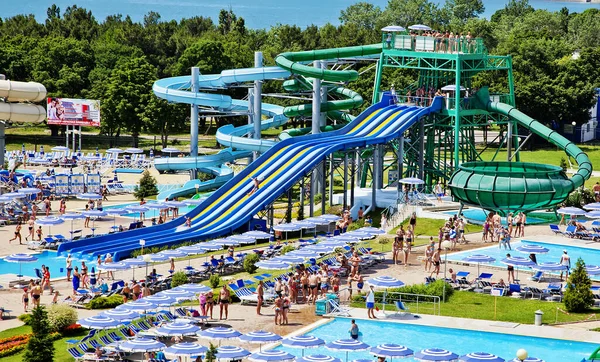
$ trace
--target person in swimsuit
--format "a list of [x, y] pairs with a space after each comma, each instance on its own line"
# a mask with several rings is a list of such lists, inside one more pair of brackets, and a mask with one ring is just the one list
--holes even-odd
[[33, 303], [34, 307], [39, 307], [40, 303], [40, 298], [42, 291], [41, 286], [40, 288], [40, 283], [38, 280], [35, 284], [35, 285], [31, 291], [31, 295], [33, 300]]
[[[564, 251], [563, 249], [563, 255], [562, 255], [560, 260], [560, 264], [566, 267], [566, 276], [567, 280], [569, 278], [570, 268], [571, 266], [570, 257], [565, 249]], [[563, 271], [561, 271], [560, 279], [563, 280]]]
[[[508, 265], [507, 267], [508, 275], [508, 279], [507, 277], [508, 283], [511, 283], [511, 279], [514, 284], [515, 280], [514, 267], [513, 265]], [[509, 258], [511, 257], [511, 254], [506, 254], [506, 257]]]
[[370, 285], [370, 289], [367, 295], [366, 300], [366, 306], [368, 314], [368, 318], [371, 319], [376, 319], [375, 314], [374, 316], [375, 300], [375, 294], [373, 285]]
[[72, 257], [69, 253], [66, 259], [66, 263], [67, 279], [68, 282], [71, 281], [71, 274], [73, 269], [72, 266]]
[[257, 315], [261, 315], [261, 309], [264, 299], [264, 284], [262, 280], [260, 280], [257, 289], [257, 306], [256, 311]]
[[[105, 258], [104, 263], [107, 264], [112, 263], [113, 261], [112, 255], [109, 253], [107, 253]], [[108, 271], [107, 274], [107, 276], [111, 278], [111, 280], [114, 280], [114, 276], [112, 271]]]
[[28, 230], [29, 232], [27, 237], [26, 235], [26, 242], [30, 237], [32, 241], [33, 239], [34, 241], [34, 231], [35, 221], [33, 217], [32, 215], [27, 222], [28, 226]]
[[309, 290], [309, 286], [308, 277], [305, 270], [300, 279], [301, 287], [302, 285], [303, 298], [303, 302], [308, 303]]
[[281, 323], [281, 317], [282, 311], [281, 311], [283, 303], [283, 300], [281, 296], [277, 296], [277, 297], [274, 302], [274, 307], [273, 307], [275, 312], [274, 321], [275, 325], [277, 325]]
[[[393, 264], [396, 265], [398, 261], [400, 261], [398, 257], [399, 252], [402, 250], [403, 236], [402, 226], [399, 226], [401, 227], [397, 230], [397, 234], [395, 238], [392, 246], [392, 250]], [[402, 234], [402, 236], [399, 235]]]
[[83, 260], [81, 263], [81, 271], [80, 275], [81, 279], [81, 283], [83, 288], [87, 288], [88, 286], [89, 279], [88, 274], [88, 268]]
[[222, 289], [221, 289], [219, 294], [220, 314], [220, 320], [224, 319], [223, 318], [223, 312], [225, 312], [225, 321], [228, 317], [228, 306], [230, 297], [230, 293], [226, 285], [223, 285]]
[[134, 301], [140, 298], [141, 296], [141, 286], [135, 281], [133, 281], [132, 291], [133, 299]]
[[349, 293], [349, 297], [348, 300], [350, 300], [352, 299], [353, 289], [352, 287], [353, 279], [350, 275], [347, 280], [347, 289]]
[[332, 288], [334, 293], [338, 294], [339, 293], [340, 285], [341, 280], [337, 273], [334, 272], [333, 276], [331, 279]]
[[309, 303], [311, 302], [314, 304], [316, 304], [317, 295], [318, 291], [317, 289], [319, 285], [319, 278], [316, 272], [315, 272], [309, 276], [308, 279], [310, 291]]
[[358, 273], [353, 276], [353, 280], [357, 282], [356, 284], [358, 293], [361, 293], [362, 289], [364, 286], [364, 281], [362, 275], [359, 274], [361, 273]]
[[201, 293], [199, 296], [198, 301], [199, 299], [199, 304], [202, 315], [202, 316], [206, 316], [206, 299], [207, 301], [206, 295], [205, 293]]
[[281, 320], [281, 324], [286, 324], [286, 326], [289, 322], [288, 319], [288, 313], [291, 305], [291, 301], [287, 294], [286, 295], [285, 293], [282, 301]]
[[351, 273], [350, 273], [352, 276], [358, 273], [359, 271], [359, 267], [360, 263], [362, 260], [356, 251], [354, 251], [352, 256], [349, 260], [349, 261], [351, 265]]
[[440, 263], [441, 257], [441, 248], [437, 247], [439, 248], [434, 252], [433, 257], [433, 264], [434, 268], [430, 275], [431, 278], [434, 275], [432, 274], [436, 274], [436, 279], [439, 275], [441, 262]]
[[260, 185], [260, 181], [258, 177], [256, 177], [252, 179], [253, 181], [253, 187], [249, 193], [246, 195], [249, 196], [253, 194], [259, 190]]
[[24, 287], [22, 297], [22, 301], [24, 308], [24, 312], [26, 313], [28, 308], [29, 300], [29, 296], [28, 289]]
[[352, 339], [358, 339], [359, 337], [359, 328], [354, 319], [352, 319], [351, 322], [351, 328], [349, 329], [349, 333]]
[[433, 256], [434, 252], [435, 244], [432, 237], [430, 237], [430, 243], [427, 247], [426, 251], [425, 252], [425, 270], [426, 272], [430, 272], [433, 265]]
[[14, 237], [8, 241], [10, 243], [18, 238], [20, 246], [22, 244], [21, 231], [22, 227], [20, 219], [17, 224], [14, 233]]
[[209, 315], [212, 320], [213, 318], [213, 314], [214, 300], [214, 296], [212, 290], [206, 293], [207, 303], [207, 315]]
[[413, 236], [412, 238], [413, 229], [409, 229], [406, 236], [406, 240], [404, 243], [403, 251], [404, 263], [405, 270], [408, 266], [408, 261], [412, 246], [412, 244]]
[[126, 282], [121, 293], [123, 297], [123, 303], [127, 303], [128, 301], [131, 297], [131, 290], [128, 282]]
[[73, 294], [77, 294], [76, 293], [79, 288], [80, 284], [80, 276], [79, 271], [77, 266], [75, 266], [73, 273], [72, 283], [73, 289]]

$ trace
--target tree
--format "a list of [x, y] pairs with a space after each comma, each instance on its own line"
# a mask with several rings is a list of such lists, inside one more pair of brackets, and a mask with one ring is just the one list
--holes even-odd
[[216, 346], [211, 343], [209, 343], [209, 347], [207, 351], [206, 350], [205, 361], [208, 362], [215, 362], [217, 359], [217, 355], [218, 351]]
[[378, 23], [377, 27], [383, 27], [387, 25], [400, 25], [406, 27], [415, 24], [428, 24], [432, 26], [443, 26], [447, 24], [449, 19], [446, 18], [445, 13], [439, 9], [437, 5], [427, 0], [390, 0], [387, 7], [383, 12]]
[[370, 3], [366, 2], [358, 2], [341, 11], [341, 14], [339, 18], [340, 22], [344, 25], [349, 24], [357, 25], [358, 27], [374, 31], [377, 20], [382, 14], [381, 8]]
[[33, 309], [32, 312], [30, 322], [32, 330], [32, 335], [29, 340], [23, 358], [23, 362], [52, 362], [54, 357], [54, 346], [52, 338], [50, 337], [51, 331], [50, 325], [48, 319], [47, 313], [44, 306], [40, 306]]
[[160, 136], [162, 148], [167, 147], [169, 134], [184, 131], [188, 126], [188, 122], [189, 108], [183, 104], [170, 103], [153, 95], [143, 109], [141, 116], [145, 129], [150, 133], [156, 134], [157, 132]]
[[517, 18], [521, 17], [529, 13], [534, 11], [534, 8], [529, 4], [529, 0], [510, 0], [504, 9], [499, 10], [494, 13], [491, 18], [491, 21], [496, 22], [502, 17], [507, 16]]
[[229, 67], [232, 61], [226, 56], [222, 42], [218, 41], [202, 39], [196, 42], [186, 49], [179, 59], [176, 68], [176, 74], [182, 75], [185, 74], [190, 74], [191, 67], [195, 66], [199, 67], [202, 74], [216, 74]]
[[485, 7], [482, 0], [446, 0], [445, 7], [452, 15], [452, 17], [456, 19], [462, 23], [466, 22], [468, 19], [477, 17], [485, 11]]
[[157, 183], [156, 179], [152, 176], [148, 170], [145, 170], [140, 180], [138, 185], [136, 185], [134, 191], [134, 195], [137, 199], [141, 199], [149, 196], [157, 195], [158, 193]]
[[585, 312], [588, 308], [592, 306], [594, 301], [591, 289], [591, 281], [586, 271], [584, 261], [580, 258], [578, 258], [576, 265], [569, 276], [566, 290], [564, 294], [564, 301], [567, 312]]

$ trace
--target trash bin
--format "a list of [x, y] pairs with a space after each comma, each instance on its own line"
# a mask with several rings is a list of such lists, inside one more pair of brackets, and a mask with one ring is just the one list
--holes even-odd
[[540, 310], [536, 310], [538, 311], [535, 311], [535, 325], [537, 326], [541, 326], [542, 324], [542, 318], [544, 313]]

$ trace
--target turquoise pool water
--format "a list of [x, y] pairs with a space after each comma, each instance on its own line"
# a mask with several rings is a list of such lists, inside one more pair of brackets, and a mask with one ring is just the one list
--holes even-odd
[[[160, 214], [160, 210], [156, 209], [151, 209], [144, 213], [147, 220], [153, 218], [158, 218]], [[116, 208], [123, 208], [129, 206], [139, 206], [139, 203], [129, 203], [127, 204], [123, 204], [107, 206], [104, 207], [103, 210], [108, 210]], [[185, 206], [179, 208], [179, 214], [180, 216], [192, 210], [196, 206]], [[130, 213], [126, 214], [123, 214], [124, 217], [139, 218], [141, 214], [137, 213]]]
[[[403, 345], [415, 351], [427, 348], [444, 348], [460, 355], [475, 352], [486, 352], [495, 354], [509, 361], [514, 358], [517, 350], [524, 347], [530, 355], [551, 362], [578, 362], [587, 357], [598, 347], [596, 344], [534, 337], [528, 337], [505, 334], [425, 326], [366, 320], [359, 320], [357, 323], [362, 334], [362, 341], [372, 346], [384, 343], [393, 343]], [[349, 338], [350, 320], [345, 318], [337, 318], [333, 321], [315, 329], [307, 334], [321, 338], [328, 342], [336, 340]], [[346, 353], [328, 350], [324, 347], [305, 350], [305, 355], [320, 354], [334, 356], [346, 361]], [[375, 359], [367, 350], [363, 352], [349, 352], [348, 361], [356, 359]], [[302, 354], [301, 349], [286, 348], [281, 346], [277, 348], [298, 356]], [[403, 359], [403, 361], [414, 362], [413, 358]]]
[[[467, 220], [474, 224], [483, 224], [485, 221], [488, 213], [482, 209], [474, 208], [470, 208], [462, 211], [462, 213]], [[540, 224], [547, 223], [547, 221], [543, 219], [530, 216], [527, 216], [527, 224]], [[458, 210], [454, 211], [447, 211], [442, 213], [448, 215], [453, 216], [458, 213]], [[507, 223], [505, 217], [502, 217], [502, 222], [505, 226]]]
[[[44, 265], [50, 268], [51, 278], [52, 279], [66, 276], [66, 256], [57, 256], [56, 251], [43, 251], [40, 253], [32, 254], [38, 258], [37, 262], [20, 264], [22, 268], [21, 270], [24, 279], [36, 278], [34, 268], [41, 269], [41, 266]], [[19, 263], [12, 263], [4, 261], [4, 259], [0, 259], [0, 269], [2, 274], [19, 274]], [[91, 271], [91, 267], [96, 265], [95, 260], [93, 262], [86, 259], [73, 259], [72, 265], [81, 268], [81, 261], [84, 260]]]
[[[578, 258], [581, 257], [587, 265], [600, 265], [600, 249], [595, 249], [580, 247], [567, 246], [541, 242], [537, 242], [522, 240], [523, 241], [511, 242], [512, 251], [503, 249], [499, 249], [498, 244], [489, 247], [468, 251], [448, 254], [448, 261], [460, 261], [469, 255], [476, 254], [482, 254], [490, 256], [496, 259], [495, 263], [485, 264], [502, 267], [507, 266], [499, 261], [505, 257], [508, 252], [513, 256], [517, 256], [528, 257], [528, 254], [519, 252], [514, 249], [523, 244], [532, 244], [541, 246], [550, 250], [545, 254], [537, 254], [537, 259], [538, 263], [543, 262], [559, 262], [564, 249], [566, 250], [571, 259], [571, 265], [573, 268]], [[600, 276], [591, 276], [593, 279], [600, 280]]]

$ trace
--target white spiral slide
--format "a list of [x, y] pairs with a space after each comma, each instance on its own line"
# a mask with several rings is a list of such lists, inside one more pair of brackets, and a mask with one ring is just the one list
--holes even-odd
[[24, 82], [5, 80], [0, 80], [0, 98], [4, 98], [4, 102], [0, 101], [0, 121], [29, 122], [40, 122], [46, 119], [46, 110], [42, 106], [29, 103], [21, 103], [24, 102], [40, 102], [44, 100], [47, 94], [46, 89], [42, 84], [34, 82]]

